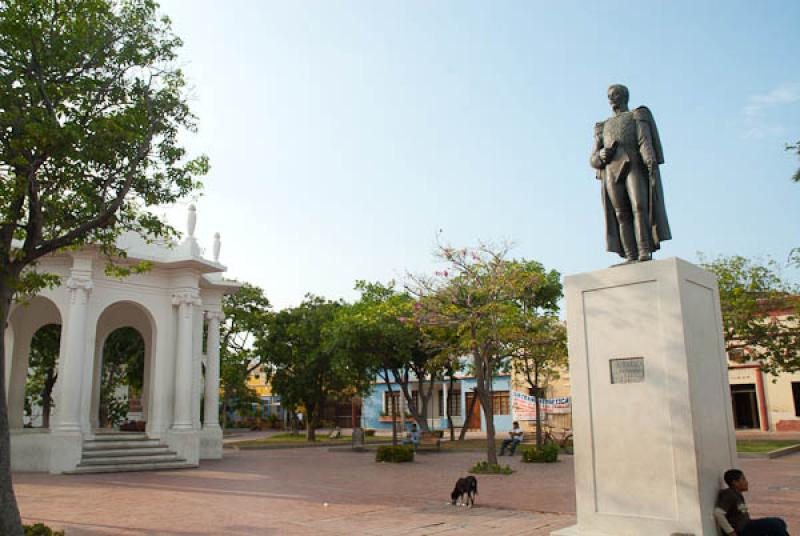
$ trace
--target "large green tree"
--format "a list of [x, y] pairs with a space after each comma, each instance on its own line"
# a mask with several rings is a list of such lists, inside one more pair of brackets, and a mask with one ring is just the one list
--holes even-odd
[[512, 352], [511, 366], [515, 373], [522, 377], [535, 398], [536, 428], [536, 445], [543, 446], [541, 399], [545, 397], [549, 383], [558, 378], [567, 365], [566, 328], [555, 316], [536, 316], [523, 313], [516, 336], [512, 338], [511, 345], [516, 349]]
[[797, 321], [800, 305], [797, 288], [781, 276], [777, 265], [774, 261], [760, 262], [740, 256], [717, 257], [712, 260], [701, 258], [702, 265], [718, 277], [725, 343], [728, 354], [735, 359], [750, 360], [760, 363], [763, 370], [772, 374], [800, 372], [800, 328]]
[[367, 370], [352, 360], [348, 354], [336, 346], [332, 332], [335, 315], [345, 304], [313, 296], [309, 296], [297, 307], [283, 310], [271, 316], [265, 336], [256, 341], [256, 349], [264, 359], [264, 365], [272, 371], [271, 383], [273, 391], [281, 397], [282, 404], [289, 409], [302, 406], [305, 411], [306, 437], [308, 441], [316, 441], [315, 432], [320, 423], [323, 406], [327, 401], [364, 392], [370, 387], [370, 377]]
[[536, 419], [536, 441], [538, 446], [542, 446], [542, 415], [540, 399], [544, 397], [548, 383], [559, 376], [560, 371], [567, 367], [566, 329], [557, 316], [559, 308], [558, 301], [563, 295], [560, 273], [554, 270], [547, 271], [542, 264], [535, 261], [522, 260], [513, 262], [510, 269], [517, 274], [508, 281], [513, 288], [515, 309], [511, 313], [507, 340], [510, 368], [523, 377], [529, 388], [535, 397]]
[[[92, 243], [109, 255], [115, 254], [115, 238], [126, 229], [157, 237], [168, 237], [175, 231], [146, 207], [174, 202], [199, 186], [195, 179], [207, 171], [206, 158], [188, 159], [178, 139], [182, 130], [194, 131], [194, 118], [186, 103], [184, 75], [176, 66], [181, 41], [172, 33], [169, 20], [158, 16], [156, 3], [151, 0], [0, 0], [0, 326], [5, 324], [14, 294], [31, 292], [58, 280], [31, 269], [40, 257], [70, 246]], [[0, 374], [0, 534], [15, 536], [23, 534], [10, 474], [10, 451], [4, 375]], [[5, 349], [0, 336], [0, 369], [4, 367]]]
[[[222, 422], [224, 427], [227, 422], [227, 412], [232, 411], [244, 411], [259, 401], [256, 393], [246, 385], [248, 377], [261, 366], [263, 360], [255, 345], [255, 341], [265, 336], [271, 313], [271, 305], [261, 288], [245, 283], [238, 291], [223, 298], [223, 310], [226, 321], [221, 325], [220, 336], [220, 375], [222, 390]], [[267, 368], [264, 373], [270, 374]]]
[[[355, 288], [361, 292], [361, 298], [352, 305], [342, 308], [337, 315], [331, 331], [334, 343], [359, 368], [373, 377], [378, 376], [385, 383], [389, 397], [389, 409], [393, 418], [393, 443], [397, 441], [397, 408], [395, 403], [394, 388], [398, 388], [412, 417], [422, 431], [429, 431], [427, 416], [436, 380], [442, 377], [446, 364], [435, 359], [436, 354], [424, 344], [421, 330], [413, 318], [415, 301], [408, 293], [397, 291], [393, 281], [387, 284], [358, 281]], [[416, 400], [413, 394], [414, 383], [418, 386]]]

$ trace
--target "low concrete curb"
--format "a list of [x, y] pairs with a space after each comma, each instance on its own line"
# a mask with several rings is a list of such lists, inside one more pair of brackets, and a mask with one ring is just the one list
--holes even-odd
[[[223, 449], [240, 450], [268, 450], [289, 449], [312, 448], [329, 448], [329, 450], [352, 450], [351, 444], [346, 444], [327, 442], [321, 442], [313, 444], [300, 443], [296, 444], [254, 445], [239, 445], [235, 443], [231, 443], [224, 445]], [[369, 443], [366, 447], [388, 444], [392, 442], [387, 443], [379, 442], [381, 443]]]
[[800, 444], [798, 444], [767, 452], [742, 452], [738, 453], [738, 457], [743, 458], [752, 458], [773, 459], [789, 455], [800, 451]]

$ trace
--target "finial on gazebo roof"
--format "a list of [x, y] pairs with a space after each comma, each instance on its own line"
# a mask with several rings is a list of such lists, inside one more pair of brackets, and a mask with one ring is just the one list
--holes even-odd
[[196, 212], [196, 208], [194, 204], [190, 204], [188, 208], [187, 227], [189, 237], [194, 237], [195, 230], [197, 218]]
[[218, 263], [219, 261], [220, 250], [221, 246], [221, 242], [220, 233], [216, 232], [214, 235], [213, 248], [213, 256], [214, 262]]

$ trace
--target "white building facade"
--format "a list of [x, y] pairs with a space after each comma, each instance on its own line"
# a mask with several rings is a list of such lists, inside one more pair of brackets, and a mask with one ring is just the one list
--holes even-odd
[[[103, 358], [102, 352], [106, 338], [116, 329], [132, 326], [142, 337], [145, 345], [142, 420], [146, 421], [144, 439], [176, 454], [185, 466], [196, 466], [201, 459], [222, 457], [222, 431], [218, 423], [220, 325], [223, 320], [222, 297], [237, 290], [240, 284], [222, 278], [225, 267], [219, 263], [219, 236], [215, 234], [213, 260], [204, 258], [194, 234], [196, 219], [195, 207], [189, 207], [188, 234], [181, 244], [147, 243], [135, 234], [124, 235], [118, 245], [127, 252], [127, 259], [119, 259], [119, 263], [149, 262], [150, 270], [121, 279], [106, 274], [107, 260], [93, 247], [63, 252], [41, 259], [36, 270], [60, 275], [61, 285], [43, 291], [28, 301], [13, 305], [5, 331], [7, 399], [10, 425], [12, 470], [55, 472], [71, 472], [85, 464], [87, 447], [99, 440], [98, 417]], [[26, 380], [28, 372], [31, 340], [38, 329], [49, 324], [61, 325], [60, 353], [57, 363], [58, 377], [54, 389], [54, 412], [48, 429], [25, 428], [23, 424]]]

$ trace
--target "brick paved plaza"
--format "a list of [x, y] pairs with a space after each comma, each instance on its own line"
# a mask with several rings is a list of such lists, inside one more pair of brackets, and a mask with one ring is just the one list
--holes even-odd
[[[472, 510], [446, 505], [453, 483], [473, 463], [482, 457], [480, 452], [444, 452], [419, 455], [413, 464], [376, 464], [373, 454], [314, 448], [248, 451], [226, 450], [224, 460], [203, 463], [200, 469], [166, 472], [68, 476], [27, 473], [15, 474], [15, 486], [25, 522], [43, 521], [53, 527], [66, 528], [66, 536], [110, 534], [181, 535], [199, 534], [220, 535], [339, 535], [508, 534], [548, 535], [551, 530], [574, 523], [574, 502], [572, 458], [567, 456], [558, 464], [522, 464], [518, 458], [502, 458], [518, 471], [511, 476], [480, 476], [477, 506]], [[800, 533], [800, 454], [773, 460], [751, 459], [741, 460], [741, 468], [748, 474], [752, 489], [747, 495], [753, 516], [782, 515], [787, 519], [792, 533]]]

